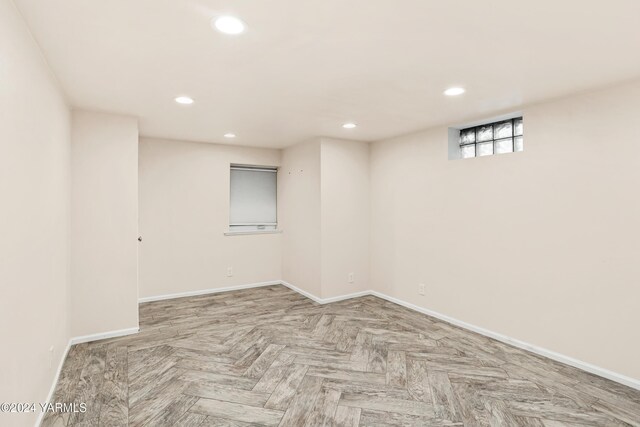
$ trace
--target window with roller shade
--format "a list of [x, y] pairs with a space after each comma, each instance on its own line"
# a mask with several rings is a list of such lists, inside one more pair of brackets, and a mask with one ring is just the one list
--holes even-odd
[[517, 118], [481, 125], [460, 130], [460, 137], [459, 139], [461, 158], [479, 157], [489, 155], [523, 151], [523, 118]]
[[239, 165], [231, 165], [230, 172], [230, 231], [248, 231], [275, 230], [277, 226], [277, 168]]

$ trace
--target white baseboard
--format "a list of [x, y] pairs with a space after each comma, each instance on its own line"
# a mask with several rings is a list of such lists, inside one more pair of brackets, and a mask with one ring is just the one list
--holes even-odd
[[363, 291], [344, 295], [333, 297], [325, 298], [321, 298], [314, 295], [291, 284], [285, 281], [279, 281], [279, 284], [281, 284], [288, 288], [305, 296], [320, 304], [324, 304], [336, 302], [353, 298], [369, 295], [371, 294], [371, 291]]
[[163, 300], [179, 298], [218, 293], [239, 290], [244, 289], [260, 287], [283, 284], [280, 280], [261, 282], [217, 288], [213, 288], [201, 290], [169, 294], [139, 298], [137, 302], [141, 303], [150, 302]]
[[[73, 345], [92, 341], [129, 335], [139, 332], [139, 328], [135, 327], [136, 328], [131, 328], [89, 335], [74, 337], [70, 338], [63, 354], [61, 358], [55, 375], [46, 399], [46, 402], [51, 402], [63, 367], [69, 352]], [[36, 427], [40, 426], [40, 425], [46, 412], [40, 411], [35, 424]]]
[[320, 304], [325, 304], [344, 300], [368, 295], [372, 295], [421, 313], [438, 319], [462, 328], [497, 340], [502, 342], [577, 368], [601, 377], [614, 381], [632, 388], [640, 390], [640, 380], [635, 379], [576, 359], [499, 333], [465, 322], [429, 309], [423, 308], [399, 299], [387, 295], [380, 292], [370, 290], [328, 298], [320, 298], [285, 281], [281, 281], [281, 284], [311, 299]]
[[[67, 356], [72, 344], [70, 339], [61, 358], [55, 375], [51, 386], [49, 391], [45, 402], [51, 402], [65, 361], [66, 361]], [[45, 411], [39, 411], [38, 417], [37, 417], [35, 425], [36, 427], [40, 426], [45, 414]]]
[[130, 328], [88, 335], [83, 336], [73, 337], [70, 340], [70, 345], [72, 345], [94, 341], [110, 338], [120, 337], [137, 333], [139, 332], [139, 327], [133, 327], [135, 328]]
[[[553, 351], [524, 342], [451, 317], [407, 302], [376, 291], [369, 290], [328, 298], [320, 298], [285, 281], [277, 280], [264, 282], [187, 292], [140, 298], [139, 303], [224, 292], [275, 285], [282, 285], [320, 304], [326, 304], [364, 296], [372, 295], [462, 328], [494, 339], [585, 371], [630, 387], [640, 391], [640, 380], [616, 373]], [[59, 365], [47, 398], [47, 403], [52, 399], [64, 362], [72, 345], [81, 343], [133, 334], [139, 332], [138, 327], [71, 338]], [[40, 413], [35, 426], [39, 426], [45, 413]]]
[[491, 331], [425, 308], [420, 307], [404, 301], [384, 294], [376, 291], [369, 291], [369, 294], [386, 300], [457, 326], [502, 342], [577, 368], [593, 374], [619, 383], [635, 389], [640, 390], [640, 380], [635, 379], [570, 357], [535, 345]]
[[272, 281], [259, 282], [247, 284], [224, 287], [176, 293], [147, 297], [138, 298], [138, 303], [143, 303], [180, 298], [194, 296], [204, 295], [254, 288], [277, 285], [282, 285], [320, 304], [325, 304], [372, 294], [371, 291], [365, 291], [327, 298], [321, 298], [314, 295], [283, 280], [276, 280]]
[[328, 298], [320, 298], [283, 280], [265, 282], [188, 292], [140, 298], [139, 302], [145, 302], [222, 292], [280, 284], [320, 304], [331, 303], [368, 295], [372, 295], [462, 328], [494, 339], [585, 371], [636, 389], [640, 390], [640, 380], [616, 373], [553, 351], [495, 332], [413, 304], [387, 295], [377, 291], [369, 290]]

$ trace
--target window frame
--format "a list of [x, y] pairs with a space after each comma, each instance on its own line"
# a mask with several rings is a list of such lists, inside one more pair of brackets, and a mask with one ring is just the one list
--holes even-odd
[[[248, 234], [263, 234], [278, 233], [282, 232], [278, 228], [278, 208], [278, 167], [274, 166], [264, 166], [240, 164], [231, 163], [229, 169], [229, 211], [228, 230], [223, 234], [227, 235]], [[276, 222], [256, 222], [246, 223], [232, 222], [231, 214], [232, 184], [232, 171], [234, 170], [271, 173], [275, 173], [275, 204], [276, 208], [275, 213]], [[247, 228], [249, 227], [256, 227], [254, 228]]]
[[[513, 153], [523, 151], [524, 139], [524, 123], [523, 116], [520, 116], [507, 119], [498, 120], [493, 122], [484, 123], [473, 126], [466, 127], [459, 130], [458, 143], [460, 154], [460, 158], [464, 159], [489, 156], [499, 154]], [[511, 123], [511, 136], [500, 138], [496, 138], [496, 126], [506, 123]], [[496, 152], [496, 142], [510, 140], [511, 146], [511, 151]], [[487, 139], [482, 141], [478, 140], [479, 131], [491, 127], [491, 139]], [[479, 144], [487, 144], [491, 143], [492, 150], [491, 154], [479, 155]], [[473, 146], [474, 152], [474, 156], [464, 157], [463, 152], [464, 148]], [[463, 142], [463, 134], [473, 131], [473, 142]], [[522, 150], [516, 150], [516, 138], [522, 138]], [[519, 134], [516, 133], [516, 122], [520, 121], [522, 125], [522, 132]]]

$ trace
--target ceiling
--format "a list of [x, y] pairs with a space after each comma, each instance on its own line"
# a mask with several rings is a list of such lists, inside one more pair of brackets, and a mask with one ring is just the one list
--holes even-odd
[[[373, 141], [437, 125], [475, 119], [546, 99], [640, 77], [640, 0], [591, 1], [577, 0], [267, 0], [15, 0], [74, 107], [139, 116], [141, 135], [167, 138], [281, 148], [315, 136]], [[247, 24], [247, 32], [238, 36], [223, 35], [211, 29], [210, 19], [221, 14], [234, 14]], [[449, 86], [464, 86], [468, 92], [458, 97], [446, 97], [441, 93]], [[175, 104], [175, 96], [190, 95], [196, 102], [189, 106]], [[340, 126], [350, 120], [359, 126], [349, 130]], [[238, 135], [233, 141], [222, 136], [229, 131]]]

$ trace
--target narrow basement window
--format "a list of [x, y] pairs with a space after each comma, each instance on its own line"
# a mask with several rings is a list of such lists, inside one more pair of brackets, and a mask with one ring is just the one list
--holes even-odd
[[277, 230], [277, 168], [271, 167], [236, 165], [232, 164], [230, 168], [230, 215], [229, 232], [244, 232]]
[[489, 155], [523, 151], [523, 121], [522, 117], [461, 129], [459, 135], [460, 157], [465, 158], [479, 157]]

